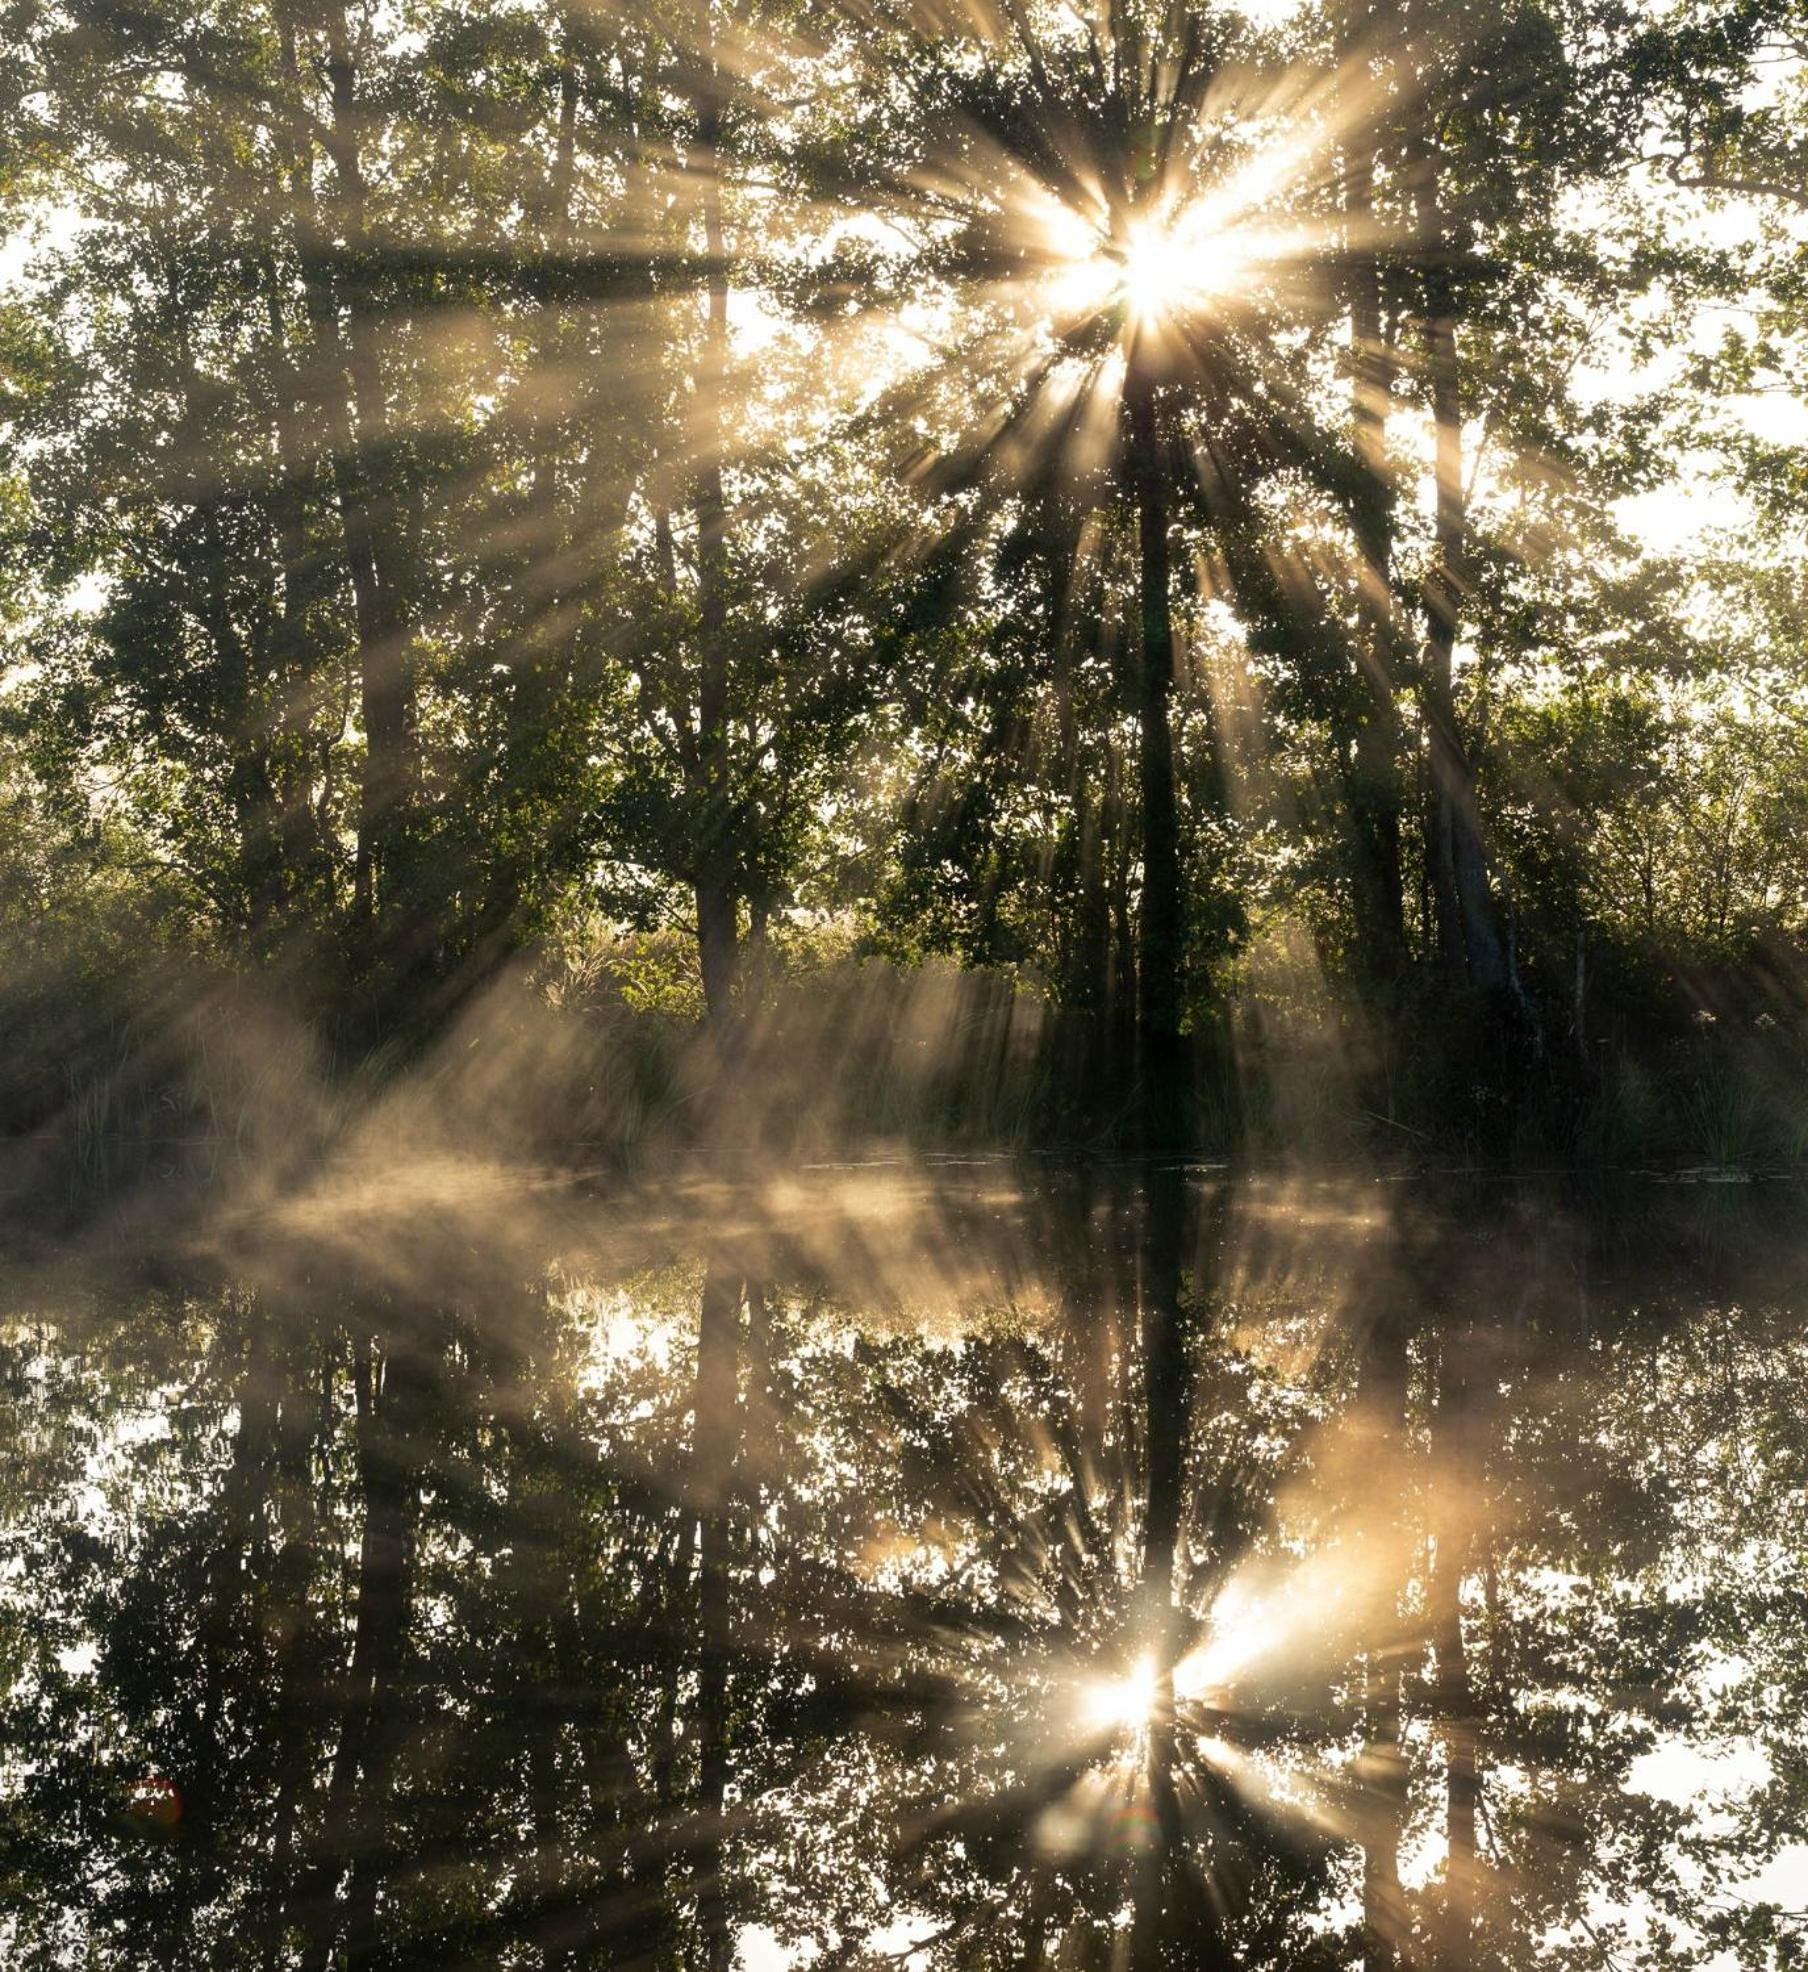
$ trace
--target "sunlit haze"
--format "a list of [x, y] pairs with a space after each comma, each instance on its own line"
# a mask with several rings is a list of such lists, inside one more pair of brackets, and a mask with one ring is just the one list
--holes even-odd
[[66, 1972], [1788, 1972], [1808, 1950], [1808, 1], [1412, 0], [683, 0], [15, 0], [0, 38], [0, 1968]]

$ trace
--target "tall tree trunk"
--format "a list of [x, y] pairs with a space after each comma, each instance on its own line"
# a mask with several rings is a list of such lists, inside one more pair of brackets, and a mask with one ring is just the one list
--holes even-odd
[[310, 537], [309, 505], [318, 488], [322, 462], [318, 439], [308, 431], [305, 383], [292, 354], [284, 297], [274, 255], [267, 255], [263, 266], [271, 355], [271, 415], [279, 482], [275, 508], [281, 572], [281, 614], [276, 645], [283, 698], [276, 721], [278, 751], [276, 773], [285, 910], [292, 899], [331, 905], [333, 878], [332, 846], [319, 829], [314, 802], [316, 777], [325, 778], [330, 737], [316, 731], [312, 703], [319, 657], [311, 621], [328, 593], [330, 564]]
[[699, 1762], [694, 1862], [699, 1920], [706, 1972], [728, 1972], [733, 1956], [724, 1879], [724, 1811], [729, 1771], [727, 1717], [732, 1621], [730, 1564], [734, 1494], [738, 1466], [741, 1275], [722, 1255], [713, 1255], [708, 1264], [701, 1302], [692, 1445], [692, 1507], [698, 1524], [699, 1681], [697, 1694]]
[[704, 238], [706, 314], [692, 420], [696, 467], [693, 501], [697, 528], [699, 670], [695, 864], [694, 887], [705, 998], [712, 1023], [723, 1032], [733, 1020], [738, 966], [738, 904], [732, 794], [726, 580], [727, 508], [722, 459], [722, 417], [728, 353], [728, 280], [720, 169], [720, 146], [726, 78], [716, 62], [710, 6], [705, 0], [696, 9], [696, 82], [691, 100], [696, 132], [695, 176]]
[[358, 823], [362, 910], [375, 927], [394, 917], [394, 905], [408, 906], [404, 861], [408, 803], [412, 786], [412, 698], [402, 505], [396, 494], [397, 457], [378, 346], [383, 327], [374, 314], [369, 287], [372, 265], [363, 164], [363, 115], [343, 0], [327, 0], [321, 12], [326, 38], [330, 115], [324, 140], [336, 174], [341, 234], [350, 271], [343, 284], [344, 349], [357, 427], [357, 479], [370, 522], [370, 543], [376, 581], [374, 638], [363, 653], [362, 712], [367, 746]]
[[506, 706], [507, 749], [505, 802], [514, 815], [508, 844], [498, 844], [477, 926], [477, 941], [490, 959], [516, 948], [525, 931], [524, 914], [539, 886], [539, 873], [559, 861], [571, 819], [559, 811], [553, 768], [562, 702], [570, 680], [574, 620], [568, 606], [573, 571], [561, 501], [561, 426], [564, 413], [567, 319], [565, 273], [571, 251], [580, 86], [579, 30], [570, 8], [558, 9], [558, 72], [552, 156], [535, 206], [541, 253], [541, 293], [520, 409], [529, 474]]
[[1136, 848], [1130, 800], [1125, 791], [1125, 765], [1113, 735], [1106, 734], [1102, 793], [1098, 813], [1104, 979], [1102, 1045], [1097, 1092], [1101, 1117], [1116, 1125], [1128, 1124], [1133, 1137], [1140, 1124], [1125, 1112], [1125, 1092], [1136, 1089], [1137, 1015], [1135, 924], [1131, 904]]
[[1427, 856], [1432, 875], [1440, 956], [1447, 972], [1488, 998], [1504, 997], [1508, 983], [1506, 953], [1482, 845], [1472, 771], [1455, 714], [1452, 668], [1465, 576], [1468, 517], [1460, 378], [1451, 263], [1457, 248], [1439, 208], [1437, 165], [1429, 159], [1420, 162], [1414, 190], [1416, 221], [1426, 264], [1425, 358], [1431, 393], [1435, 440], [1436, 562], [1425, 587], [1426, 634], [1424, 699], [1431, 777]]
[[[226, 778], [226, 791], [234, 814], [239, 884], [244, 901], [245, 923], [254, 940], [266, 948], [282, 927], [287, 871], [283, 856], [282, 812], [271, 761], [270, 736], [267, 730], [246, 730]], [[242, 652], [244, 645], [234, 639], [235, 647]]]
[[[571, 242], [571, 213], [576, 171], [576, 134], [580, 79], [575, 20], [569, 8], [561, 8], [558, 16], [560, 45], [554, 149], [545, 187], [542, 238], [544, 247], [557, 259], [568, 253]], [[546, 409], [548, 383], [544, 376], [533, 421], [531, 495], [536, 521], [556, 528], [558, 508], [557, 448]], [[552, 389], [555, 402], [561, 387], [557, 376], [564, 311], [560, 299], [543, 299], [538, 315], [536, 359], [543, 371], [553, 369]], [[555, 543], [550, 535], [547, 544], [549, 556]]]
[[407, 657], [406, 550], [393, 480], [388, 414], [367, 290], [369, 259], [355, 76], [343, 6], [331, 0], [319, 17], [327, 36], [330, 107], [324, 142], [336, 175], [340, 228], [353, 274], [340, 274], [314, 186], [311, 127], [299, 56], [299, 36], [314, 24], [290, 0], [279, 0], [277, 11], [281, 67], [293, 106], [287, 149], [298, 263], [311, 332], [318, 345], [316, 396], [331, 459], [357, 631], [361, 710], [366, 738], [354, 869], [353, 914], [370, 956], [405, 821], [404, 806], [411, 782], [410, 697]]
[[201, 468], [205, 449], [201, 407], [211, 390], [202, 375], [192, 337], [184, 323], [176, 332], [176, 368], [183, 390], [175, 450], [178, 459], [162, 480], [165, 496], [188, 511], [205, 545], [188, 583], [188, 604], [211, 642], [222, 708], [234, 747], [224, 789], [233, 815], [241, 924], [259, 944], [267, 943], [280, 914], [283, 884], [280, 827], [270, 763], [271, 654], [260, 611], [246, 624], [234, 609], [226, 557], [217, 544], [216, 528], [228, 505], [210, 471]]
[[1364, 479], [1359, 527], [1359, 623], [1357, 657], [1364, 697], [1354, 736], [1349, 795], [1355, 842], [1355, 913], [1361, 970], [1372, 992], [1385, 994], [1404, 971], [1406, 947], [1403, 903], [1401, 727], [1397, 694], [1401, 642], [1392, 593], [1393, 493], [1387, 458], [1387, 426], [1393, 391], [1394, 357], [1383, 335], [1379, 264], [1374, 245], [1373, 154], [1358, 152], [1345, 165], [1345, 209], [1353, 260], [1350, 288], [1352, 407], [1355, 449]]
[[1076, 703], [1077, 662], [1086, 628], [1075, 590], [1085, 528], [1052, 497], [1045, 497], [1035, 523], [1039, 547], [1038, 568], [1056, 705], [1055, 783], [1065, 790], [1069, 819], [1054, 824], [1059, 844], [1054, 856], [1053, 883], [1067, 909], [1059, 970], [1063, 1016], [1057, 1074], [1069, 1100], [1059, 1119], [1064, 1126], [1090, 1131], [1098, 1121], [1104, 1062], [1104, 1023], [1108, 992], [1109, 923], [1100, 817]]
[[1182, 1023], [1185, 938], [1172, 714], [1174, 672], [1168, 494], [1149, 353], [1139, 348], [1131, 351], [1125, 386], [1129, 474], [1137, 515], [1139, 542], [1140, 662], [1139, 675], [1142, 890], [1137, 956], [1142, 1148], [1151, 1153], [1171, 1152], [1186, 1146], [1194, 1127]]

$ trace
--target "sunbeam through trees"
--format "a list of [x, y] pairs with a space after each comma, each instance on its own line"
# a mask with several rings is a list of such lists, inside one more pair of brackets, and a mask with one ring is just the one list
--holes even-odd
[[0, 0], [0, 1957], [23, 1968], [579, 1972], [1779, 1972], [1808, 1958], [1808, 1438], [1801, 1419], [1808, 1078], [1808, 11], [1789, 0]]

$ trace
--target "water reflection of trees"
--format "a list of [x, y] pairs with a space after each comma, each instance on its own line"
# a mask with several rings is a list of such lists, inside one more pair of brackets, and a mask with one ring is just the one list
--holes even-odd
[[[918, 1304], [861, 1262], [837, 1280], [831, 1241], [780, 1238], [751, 1210], [548, 1274], [464, 1222], [411, 1230], [411, 1263], [354, 1269], [321, 1248], [252, 1253], [225, 1279], [108, 1289], [87, 1308], [11, 1317], [6, 1360], [4, 1835], [5, 1938], [21, 1964], [730, 1966], [737, 1962], [951, 1966], [1494, 1966], [1693, 1963], [1711, 1942], [1753, 1966], [1783, 1961], [1794, 1932], [1763, 1866], [1803, 1838], [1804, 1350], [1781, 1239], [1747, 1228], [1726, 1248], [1476, 1207], [1399, 1209], [1353, 1193], [1244, 1194], [1174, 1172], [1141, 1183], [1065, 1180], [997, 1215], [1012, 1289], [983, 1305], [938, 1300], [947, 1278], [989, 1276], [947, 1255]], [[1749, 1785], [1716, 1820], [1649, 1790], [1653, 1748], [1744, 1744]], [[947, 1243], [983, 1247], [984, 1219], [937, 1222]]]

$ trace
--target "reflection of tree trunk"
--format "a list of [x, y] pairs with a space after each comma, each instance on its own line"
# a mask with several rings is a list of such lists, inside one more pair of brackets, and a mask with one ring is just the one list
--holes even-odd
[[278, 1780], [274, 1806], [270, 1880], [262, 1962], [268, 1972], [285, 1962], [285, 1933], [296, 1897], [295, 1852], [299, 1803], [316, 1763], [319, 1704], [324, 1673], [325, 1642], [311, 1589], [321, 1542], [313, 1469], [315, 1449], [331, 1435], [334, 1402], [332, 1365], [323, 1364], [319, 1389], [310, 1388], [302, 1372], [313, 1356], [304, 1339], [298, 1341], [280, 1402], [275, 1449], [280, 1546], [271, 1571], [270, 1626], [277, 1640], [276, 1694], [273, 1725]]
[[1366, 1734], [1361, 1760], [1364, 1795], [1362, 1913], [1364, 1972], [1394, 1972], [1402, 1963], [1402, 1946], [1407, 1928], [1398, 1867], [1398, 1853], [1404, 1821], [1406, 1775], [1401, 1740], [1401, 1674], [1399, 1664], [1385, 1651], [1372, 1654], [1366, 1667], [1365, 1690]]
[[[230, 1688], [246, 1673], [232, 1663], [236, 1644], [255, 1659], [259, 1641], [251, 1624], [264, 1544], [263, 1526], [271, 1472], [270, 1450], [277, 1420], [273, 1324], [269, 1308], [255, 1304], [248, 1312], [251, 1329], [239, 1394], [239, 1415], [232, 1456], [220, 1493], [216, 1535], [206, 1556], [200, 1601], [202, 1678], [195, 1733], [202, 1752], [186, 1782], [184, 1804], [186, 1832], [196, 1851], [203, 1901], [217, 1882], [224, 1857], [216, 1838], [227, 1780], [228, 1748], [221, 1721]], [[262, 1691], [247, 1694], [248, 1702], [262, 1702]]]
[[533, 1852], [527, 1876], [527, 1897], [533, 1913], [532, 1933], [541, 1948], [543, 1972], [560, 1972], [572, 1963], [582, 1924], [566, 1884], [567, 1860], [560, 1830], [559, 1813], [562, 1791], [558, 1760], [558, 1717], [546, 1714], [531, 1719], [528, 1756]]
[[747, 1313], [745, 1382], [737, 1491], [741, 1501], [757, 1514], [760, 1489], [775, 1482], [778, 1453], [776, 1430], [778, 1411], [774, 1380], [773, 1341], [773, 1310], [768, 1283], [751, 1277], [744, 1283]]
[[1141, 642], [1139, 667], [1142, 890], [1137, 962], [1143, 1149], [1158, 1152], [1182, 1147], [1193, 1127], [1182, 1038], [1184, 935], [1178, 811], [1171, 713], [1174, 674], [1168, 492], [1159, 439], [1156, 402], [1146, 357], [1133, 351], [1125, 387], [1129, 442], [1128, 463], [1139, 528]]
[[419, 1437], [424, 1425], [425, 1365], [411, 1345], [394, 1348], [382, 1368], [380, 1388], [371, 1344], [360, 1338], [354, 1356], [359, 1476], [366, 1503], [360, 1551], [352, 1659], [343, 1688], [343, 1726], [328, 1782], [322, 1840], [350, 1849], [351, 1868], [342, 1926], [335, 1921], [331, 1887], [340, 1867], [331, 1852], [313, 1875], [308, 1944], [301, 1961], [304, 1972], [323, 1972], [331, 1957], [335, 1932], [343, 1928], [346, 1964], [366, 1963], [375, 1950], [375, 1901], [389, 1862], [385, 1825], [390, 1781], [401, 1738], [396, 1688], [404, 1650], [420, 1488]]
[[1142, 1578], [1144, 1599], [1151, 1623], [1164, 1631], [1162, 1642], [1170, 1646], [1177, 1546], [1182, 1502], [1189, 1396], [1188, 1363], [1181, 1296], [1185, 1206], [1185, 1173], [1166, 1164], [1148, 1173], [1143, 1244], [1142, 1319], [1146, 1422], [1146, 1508]]
[[378, 1408], [379, 1433], [364, 1460], [368, 1518], [361, 1564], [359, 1650], [370, 1640], [363, 1670], [354, 1651], [354, 1688], [363, 1679], [362, 1778], [358, 1835], [346, 1901], [346, 1960], [349, 1967], [367, 1963], [376, 1953], [375, 1914], [379, 1889], [391, 1865], [392, 1851], [387, 1822], [392, 1776], [403, 1738], [398, 1689], [414, 1557], [420, 1483], [419, 1454], [424, 1367], [408, 1346], [391, 1354], [386, 1364]]
[[628, 1746], [607, 1747], [595, 1731], [584, 1738], [585, 1776], [595, 1819], [619, 1839], [609, 1844], [605, 1891], [589, 1899], [594, 1935], [608, 1942], [607, 1963], [647, 1968], [671, 1963], [673, 1929], [671, 1871], [676, 1790], [676, 1719], [679, 1688], [689, 1661], [677, 1615], [687, 1596], [690, 1548], [696, 1522], [682, 1502], [668, 1517], [643, 1524], [642, 1533], [650, 1551], [643, 1609], [661, 1615], [642, 1636], [645, 1650], [638, 1663], [648, 1686], [657, 1678], [649, 1740], [649, 1786], [640, 1783]]
[[[547, 1963], [601, 1963], [586, 1952], [601, 1940], [611, 1948], [609, 1962], [633, 1966], [662, 1964], [668, 1928], [664, 1873], [668, 1832], [659, 1819], [664, 1806], [639, 1780], [629, 1745], [604, 1724], [601, 1704], [585, 1704], [573, 1720], [580, 1795], [571, 1802], [571, 1820], [581, 1832], [572, 1840], [555, 1937], [546, 1938]], [[599, 1666], [585, 1646], [579, 1603], [563, 1588], [551, 1631], [552, 1659], [562, 1692], [603, 1694], [616, 1668]], [[650, 1526], [644, 1526], [651, 1567], [665, 1562]], [[636, 1666], [650, 1675], [656, 1659], [645, 1644]]]
[[[538, 1944], [545, 1972], [569, 1965], [585, 1927], [579, 1898], [574, 1894], [562, 1812], [568, 1789], [560, 1758], [568, 1719], [582, 1735], [586, 1720], [571, 1713], [585, 1682], [569, 1673], [561, 1624], [572, 1608], [563, 1538], [561, 1468], [549, 1435], [557, 1428], [543, 1412], [523, 1415], [512, 1410], [498, 1415], [507, 1437], [506, 1493], [499, 1533], [507, 1548], [495, 1572], [500, 1597], [499, 1654], [510, 1673], [490, 1729], [503, 1728], [496, 1747], [501, 1765], [520, 1757], [526, 1789], [526, 1821], [531, 1833], [510, 1887], [510, 1929]], [[535, 1352], [505, 1336], [491, 1341], [497, 1377], [524, 1384], [535, 1377]]]
[[1078, 1388], [1078, 1422], [1084, 1457], [1076, 1473], [1082, 1481], [1080, 1506], [1090, 1509], [1089, 1489], [1083, 1486], [1096, 1462], [1102, 1461], [1113, 1436], [1113, 1367], [1123, 1351], [1123, 1340], [1117, 1302], [1123, 1270], [1117, 1262], [1116, 1191], [1101, 1192], [1091, 1171], [1084, 1164], [1072, 1175], [1077, 1194], [1071, 1219], [1073, 1239], [1062, 1270], [1068, 1286], [1063, 1299]]
[[[1408, 1930], [1397, 1863], [1406, 1809], [1406, 1771], [1401, 1739], [1402, 1665], [1398, 1653], [1399, 1585], [1390, 1578], [1364, 1669], [1365, 1742], [1358, 1766], [1363, 1863], [1362, 1910], [1364, 1972], [1399, 1972]], [[1397, 1311], [1383, 1312], [1372, 1334], [1365, 1364], [1366, 1410], [1374, 1421], [1373, 1453], [1366, 1462], [1375, 1486], [1391, 1494], [1405, 1443], [1408, 1395], [1407, 1329]], [[1398, 1526], [1385, 1530], [1404, 1545]]]
[[723, 1871], [723, 1825], [728, 1773], [728, 1673], [732, 1626], [730, 1562], [733, 1498], [739, 1441], [738, 1407], [741, 1277], [721, 1256], [712, 1256], [706, 1274], [700, 1313], [691, 1470], [692, 1506], [698, 1525], [698, 1609], [700, 1648], [697, 1706], [699, 1749], [695, 1865], [699, 1921], [707, 1972], [727, 1972], [732, 1956]]
[[1190, 1416], [1190, 1376], [1182, 1294], [1182, 1273], [1187, 1199], [1184, 1171], [1160, 1165], [1147, 1173], [1141, 1260], [1141, 1297], [1145, 1426], [1146, 1501], [1138, 1623], [1152, 1648], [1157, 1680], [1148, 1721], [1145, 1778], [1154, 1819], [1154, 1839], [1140, 1862], [1131, 1950], [1134, 1972], [1163, 1963], [1172, 1933], [1190, 1920], [1204, 1922], [1207, 1912], [1190, 1896], [1184, 1833], [1177, 1791], [1173, 1669], [1186, 1644], [1176, 1603], [1176, 1572]]
[[1157, 1678], [1148, 1724], [1145, 1778], [1154, 1829], [1137, 1871], [1129, 1956], [1131, 1972], [1182, 1964], [1207, 1972], [1232, 1972], [1224, 1918], [1239, 1894], [1230, 1840], [1228, 1794], [1208, 1768], [1195, 1762], [1185, 1771], [1203, 1860], [1191, 1855], [1181, 1798], [1181, 1770], [1172, 1671], [1194, 1640], [1185, 1609], [1181, 1535], [1187, 1512], [1186, 1484], [1196, 1395], [1195, 1354], [1199, 1345], [1184, 1297], [1184, 1261], [1189, 1249], [1207, 1264], [1217, 1232], [1215, 1203], [1205, 1206], [1197, 1224], [1184, 1171], [1169, 1165], [1147, 1173], [1140, 1261], [1147, 1504], [1136, 1641], [1151, 1646]]
[[1022, 1948], [1017, 1961], [1024, 1972], [1043, 1972], [1047, 1949], [1047, 1937], [1053, 1886], [1049, 1870], [1045, 1867], [1034, 1867], [1029, 1888], [1028, 1907], [1024, 1923]]
[[1469, 1528], [1481, 1475], [1473, 1435], [1467, 1354], [1474, 1337], [1444, 1337], [1436, 1426], [1438, 1440], [1437, 1481], [1444, 1494], [1430, 1594], [1431, 1633], [1437, 1656], [1437, 1693], [1446, 1753], [1446, 1907], [1440, 1962], [1445, 1972], [1468, 1972], [1474, 1926], [1479, 1785], [1477, 1725], [1462, 1618], [1462, 1586], [1470, 1548]]

